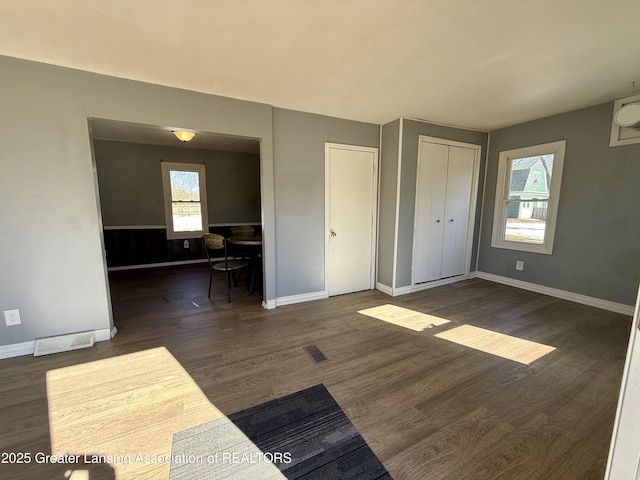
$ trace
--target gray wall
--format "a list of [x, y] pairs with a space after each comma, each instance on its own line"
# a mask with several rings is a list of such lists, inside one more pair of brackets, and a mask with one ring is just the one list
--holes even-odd
[[[634, 305], [640, 274], [640, 202], [639, 198], [640, 164], [640, 144], [609, 148], [609, 139], [613, 107], [612, 102], [502, 129], [492, 132], [488, 162], [484, 216], [482, 226], [479, 265], [481, 271], [629, 305]], [[499, 151], [566, 139], [566, 150], [553, 254], [547, 255], [522, 252], [490, 247]], [[515, 260], [525, 260], [524, 272], [515, 271]]]
[[95, 140], [94, 147], [100, 193], [100, 201], [104, 226], [132, 226], [165, 225], [165, 219], [160, 161], [205, 164], [206, 176], [209, 224], [231, 223], [260, 223], [260, 155], [244, 153], [213, 151], [109, 141]]
[[423, 135], [473, 144], [481, 146], [477, 204], [476, 207], [474, 229], [474, 241], [471, 260], [471, 271], [475, 270], [477, 251], [477, 234], [480, 224], [482, 189], [487, 149], [488, 133], [437, 125], [408, 119], [404, 119], [403, 125], [400, 198], [398, 237], [398, 250], [396, 287], [411, 285], [413, 242], [413, 234], [415, 215], [416, 179], [419, 136]]
[[23, 325], [7, 327], [0, 321], [0, 346], [30, 341], [38, 337], [92, 329], [110, 329], [112, 324], [102, 242], [102, 226], [87, 118], [100, 118], [154, 125], [177, 125], [190, 129], [256, 138], [261, 140], [262, 223], [264, 227], [265, 296], [267, 300], [275, 298], [275, 248], [273, 198], [272, 111], [270, 106], [120, 79], [0, 56], [2, 79], [0, 121], [0, 202], [2, 206], [0, 238], [0, 310], [20, 308]]
[[325, 187], [325, 142], [377, 147], [379, 142], [379, 125], [364, 123], [283, 109], [273, 108], [273, 120], [275, 175], [276, 235], [277, 239], [276, 254], [278, 259], [276, 272], [278, 297], [325, 291], [324, 265], [325, 219], [324, 191]]
[[378, 249], [378, 258], [377, 281], [388, 287], [393, 287], [393, 275], [397, 190], [398, 168], [399, 131], [400, 119], [383, 125], [381, 129], [380, 174], [379, 182]]
[[[100, 118], [152, 125], [178, 125], [184, 128], [259, 139], [266, 300], [324, 290], [324, 141], [377, 147], [379, 128], [374, 125], [279, 109], [270, 106], [77, 71], [0, 56], [3, 87], [0, 91], [0, 206], [0, 310], [19, 308], [22, 319], [21, 326], [7, 327], [0, 321], [0, 346], [30, 341], [38, 337], [92, 329], [111, 329], [112, 323], [102, 241], [102, 221], [87, 118]], [[638, 280], [640, 220], [636, 188], [640, 177], [640, 145], [608, 148], [612, 104], [607, 104], [492, 132], [480, 250], [480, 270], [632, 305]], [[567, 152], [553, 256], [520, 253], [489, 247], [498, 151], [567, 138]], [[397, 287], [409, 284], [418, 134], [423, 134], [480, 144], [484, 134], [405, 120], [403, 147]], [[382, 250], [390, 250], [386, 239], [387, 209], [396, 209], [386, 199], [393, 198], [394, 173], [381, 172], [381, 218]], [[389, 261], [386, 252], [381, 260], [380, 280], [389, 275]], [[513, 267], [517, 258], [525, 260], [525, 271], [517, 275]]]

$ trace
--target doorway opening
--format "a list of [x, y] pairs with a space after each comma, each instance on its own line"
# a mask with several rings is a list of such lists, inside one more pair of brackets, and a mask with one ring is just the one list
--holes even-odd
[[[182, 303], [199, 309], [208, 300], [209, 268], [201, 237], [205, 233], [216, 233], [228, 238], [236, 228], [251, 229], [257, 237], [262, 235], [262, 205], [260, 139], [198, 131], [190, 142], [180, 141], [173, 133], [174, 127], [149, 125], [93, 118], [88, 119], [98, 190], [104, 256], [108, 282], [113, 296], [112, 277], [131, 277], [132, 281], [123, 283], [131, 290], [143, 286], [142, 278], [157, 274], [164, 278], [168, 290], [157, 289], [154, 294], [164, 303]], [[191, 209], [201, 207], [205, 214], [194, 231], [183, 232], [179, 237], [168, 235], [168, 227], [175, 219], [166, 217], [166, 185], [163, 191], [163, 164], [197, 166], [202, 177], [199, 184], [206, 205], [187, 205]], [[264, 256], [260, 250], [256, 254], [258, 275], [254, 276], [257, 287], [245, 301], [259, 305], [262, 300], [262, 263]], [[226, 302], [226, 285], [214, 280], [210, 302]], [[248, 296], [248, 280], [251, 275], [247, 270], [241, 283], [233, 289], [232, 297]], [[185, 278], [185, 271], [190, 279], [182, 288], [175, 282]], [[200, 191], [188, 192], [200, 198]], [[177, 205], [184, 210], [185, 200]], [[172, 272], [177, 275], [176, 281], [171, 280]]]

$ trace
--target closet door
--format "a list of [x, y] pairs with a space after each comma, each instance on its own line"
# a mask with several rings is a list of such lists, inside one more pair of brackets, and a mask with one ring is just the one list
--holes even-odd
[[413, 282], [420, 283], [438, 279], [441, 275], [446, 189], [447, 185], [447, 170], [449, 151], [449, 146], [435, 143], [421, 142], [419, 152], [416, 189], [416, 205], [414, 235]]
[[475, 153], [473, 149], [454, 146], [450, 146], [449, 149], [444, 218], [444, 231], [442, 245], [442, 260], [440, 278], [444, 278], [464, 274], [466, 257], [469, 220], [473, 175]]

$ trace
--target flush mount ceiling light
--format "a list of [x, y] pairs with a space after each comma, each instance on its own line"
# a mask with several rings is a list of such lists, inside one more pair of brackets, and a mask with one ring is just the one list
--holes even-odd
[[181, 141], [186, 143], [193, 139], [193, 137], [197, 134], [193, 132], [181, 131], [173, 131], [172, 129], [172, 133]]
[[622, 127], [632, 127], [640, 124], [640, 103], [630, 103], [623, 106], [616, 112], [615, 117], [615, 123]]

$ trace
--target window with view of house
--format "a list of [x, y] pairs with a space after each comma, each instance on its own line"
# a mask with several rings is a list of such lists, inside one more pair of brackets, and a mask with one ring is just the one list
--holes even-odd
[[200, 236], [208, 231], [205, 166], [201, 164], [189, 164], [166, 162], [161, 162], [162, 173], [167, 239], [174, 239], [194, 238]]
[[512, 249], [547, 254], [552, 254], [565, 148], [565, 140], [546, 144], [500, 152], [494, 212], [492, 247]]

